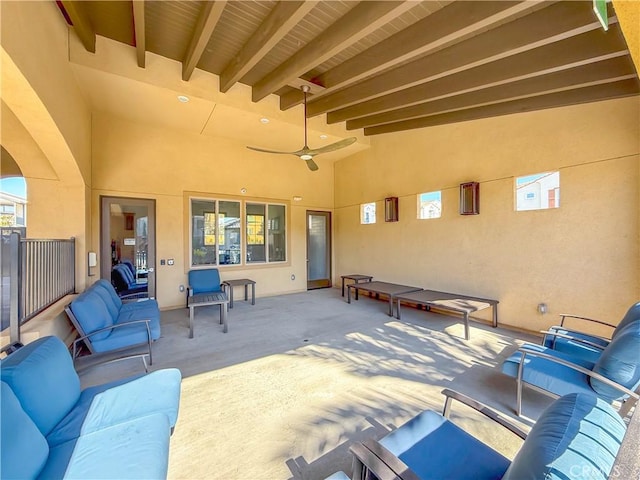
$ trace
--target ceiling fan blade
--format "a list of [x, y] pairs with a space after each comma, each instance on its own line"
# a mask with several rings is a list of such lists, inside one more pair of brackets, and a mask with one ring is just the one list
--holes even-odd
[[357, 140], [356, 137], [351, 137], [346, 139], [345, 139], [326, 146], [310, 150], [309, 153], [313, 155], [334, 151], [348, 146], [352, 144]]
[[310, 160], [306, 160], [306, 163], [310, 171], [317, 171], [319, 167], [318, 166], [313, 160], [314, 159], [308, 159]]
[[246, 148], [256, 151], [265, 153], [280, 154], [290, 154], [297, 155], [297, 152], [293, 152], [277, 151], [265, 149], [255, 147], [247, 146]]

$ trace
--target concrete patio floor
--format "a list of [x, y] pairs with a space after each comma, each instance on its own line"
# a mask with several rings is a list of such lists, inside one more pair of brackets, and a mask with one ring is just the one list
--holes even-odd
[[[455, 317], [404, 308], [402, 322], [386, 315], [387, 302], [365, 297], [348, 305], [337, 289], [323, 289], [302, 293], [256, 299], [256, 305], [237, 300], [228, 315], [229, 333], [222, 333], [217, 306], [196, 309], [194, 339], [188, 339], [188, 309], [162, 311], [162, 337], [153, 345], [153, 370], [177, 366], [183, 374], [181, 405], [177, 427], [171, 439], [169, 470], [170, 479], [322, 479], [339, 469], [350, 473], [351, 459], [348, 448], [354, 442], [370, 437], [380, 437], [425, 409], [441, 410], [444, 398], [440, 392], [444, 387], [457, 390], [485, 403], [529, 427], [552, 398], [526, 389], [523, 404], [524, 419], [515, 417], [515, 380], [500, 374], [500, 364], [522, 341], [539, 341], [536, 336], [472, 321], [470, 341], [464, 341], [463, 325]], [[486, 419], [455, 403], [452, 416], [476, 435], [511, 458], [522, 442]], [[140, 360], [129, 360], [96, 368], [82, 375], [83, 387], [143, 371]]]

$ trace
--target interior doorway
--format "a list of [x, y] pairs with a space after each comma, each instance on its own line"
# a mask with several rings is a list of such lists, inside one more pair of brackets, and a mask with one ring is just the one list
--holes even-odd
[[[100, 252], [101, 278], [108, 280], [113, 284], [120, 295], [134, 294], [138, 297], [146, 297], [155, 298], [155, 200], [147, 199], [113, 197], [101, 196], [101, 243]], [[127, 276], [130, 271], [131, 277]]]
[[331, 213], [322, 211], [307, 211], [307, 290], [332, 286], [331, 277]]

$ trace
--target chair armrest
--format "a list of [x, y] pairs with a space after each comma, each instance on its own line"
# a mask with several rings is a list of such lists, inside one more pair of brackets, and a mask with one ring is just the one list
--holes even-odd
[[560, 325], [563, 326], [566, 318], [582, 320], [589, 322], [591, 322], [603, 325], [608, 326], [615, 329], [616, 326], [604, 321], [576, 315], [570, 314], [560, 314], [561, 320]]
[[[582, 338], [572, 336], [572, 335], [565, 334], [549, 330], [547, 331], [543, 330], [539, 332], [551, 336], [569, 339], [574, 341], [600, 350], [603, 350], [607, 347]], [[596, 337], [605, 341], [610, 342], [610, 340], [603, 337]]]
[[73, 343], [73, 349], [72, 358], [76, 359], [77, 355], [77, 344], [82, 341], [89, 338], [94, 335], [102, 332], [109, 331], [114, 330], [112, 329], [128, 326], [133, 324], [146, 323], [147, 339], [147, 343], [149, 346], [149, 351], [151, 343], [150, 322], [149, 318], [142, 320], [136, 320], [117, 324], [94, 331], [86, 335], [78, 337]]
[[449, 418], [450, 411], [452, 400], [454, 399], [470, 407], [506, 428], [519, 437], [524, 440], [527, 436], [527, 432], [526, 432], [514, 423], [504, 417], [496, 411], [485, 405], [461, 393], [449, 389], [445, 389], [441, 392], [446, 398], [443, 410], [443, 415], [445, 418]]
[[518, 369], [518, 382], [522, 382], [522, 374], [524, 367], [525, 359], [527, 355], [544, 358], [555, 363], [560, 364], [577, 371], [602, 382], [628, 395], [636, 401], [640, 398], [639, 394], [593, 371], [572, 363], [568, 361], [545, 353], [528, 350], [520, 347], [517, 351], [521, 353], [522, 357]]
[[354, 455], [353, 478], [358, 479], [371, 478], [371, 475], [364, 475], [369, 471], [373, 476], [379, 480], [420, 480], [417, 476], [408, 466], [392, 453], [374, 439], [369, 439], [361, 443], [354, 444], [350, 448], [351, 453]]

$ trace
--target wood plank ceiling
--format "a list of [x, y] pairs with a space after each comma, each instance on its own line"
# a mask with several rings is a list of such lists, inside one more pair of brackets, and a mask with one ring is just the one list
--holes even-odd
[[614, 12], [609, 3], [609, 30], [604, 31], [593, 13], [591, 0], [581, 1], [347, 1], [83, 1], [61, 0], [56, 3], [88, 51], [95, 52], [97, 34], [135, 47], [139, 67], [144, 69], [146, 51], [182, 62], [182, 79], [188, 81], [196, 68], [218, 75], [222, 93], [238, 82], [251, 86], [254, 103], [273, 93], [279, 96], [281, 109], [286, 110], [302, 102], [301, 84], [311, 86], [307, 116], [326, 114], [327, 123], [345, 122], [348, 129], [364, 129], [365, 136], [634, 95], [639, 95], [640, 82]]

